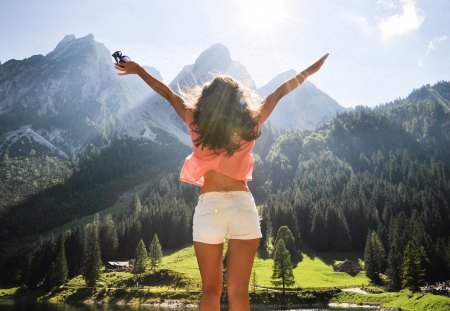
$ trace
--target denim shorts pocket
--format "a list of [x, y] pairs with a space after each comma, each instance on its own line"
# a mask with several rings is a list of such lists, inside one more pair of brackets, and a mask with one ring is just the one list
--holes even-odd
[[258, 215], [258, 212], [255, 206], [243, 206], [238, 208], [237, 209], [238, 213], [243, 214], [247, 214], [245, 213], [252, 214]]
[[203, 223], [205, 221], [209, 222], [210, 220], [214, 219], [214, 215], [216, 215], [220, 212], [219, 211], [218, 209], [206, 208], [195, 209], [193, 220], [193, 224], [197, 224], [201, 221]]

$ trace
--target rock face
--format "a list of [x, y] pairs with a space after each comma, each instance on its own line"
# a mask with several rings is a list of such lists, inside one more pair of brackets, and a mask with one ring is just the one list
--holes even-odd
[[[12, 154], [20, 154], [27, 150], [37, 148], [45, 153], [42, 147], [49, 146], [48, 152], [67, 156], [81, 151], [90, 143], [97, 143], [115, 131], [115, 126], [119, 116], [138, 104], [153, 93], [139, 78], [134, 76], [118, 77], [112, 65], [113, 61], [110, 51], [102, 44], [95, 41], [93, 34], [78, 39], [73, 35], [66, 35], [53, 51], [44, 56], [39, 54], [23, 60], [10, 60], [0, 66], [0, 154], [6, 151]], [[159, 73], [153, 69], [148, 69], [158, 77]], [[22, 148], [17, 148], [17, 141], [21, 141]], [[29, 139], [22, 139], [22, 132]], [[26, 127], [26, 131], [17, 130]]]
[[[101, 43], [95, 41], [93, 34], [84, 37], [77, 38], [73, 35], [66, 35], [57, 45], [55, 49], [46, 55], [35, 55], [23, 60], [10, 60], [0, 66], [0, 156], [6, 152], [12, 155], [27, 155], [31, 150], [44, 154], [50, 154], [65, 158], [81, 152], [91, 145], [102, 145], [108, 142], [111, 137], [148, 139], [165, 144], [168, 136], [190, 145], [190, 140], [186, 127], [167, 101], [152, 91], [150, 87], [136, 75], [118, 76], [113, 66], [112, 53]], [[313, 127], [321, 122], [329, 121], [336, 113], [343, 110], [335, 101], [310, 83], [306, 84], [282, 100], [270, 119], [273, 126], [288, 128], [297, 127]], [[217, 43], [201, 53], [194, 64], [186, 65], [169, 85], [174, 90], [186, 90], [210, 80], [216, 74], [227, 74], [237, 79], [251, 89], [256, 89], [254, 82], [244, 66], [231, 58], [230, 52], [224, 45]], [[287, 72], [278, 76], [267, 85], [257, 90], [264, 97], [287, 78], [292, 76], [293, 72]], [[161, 80], [161, 76], [157, 70], [151, 67], [145, 67], [152, 75]]]

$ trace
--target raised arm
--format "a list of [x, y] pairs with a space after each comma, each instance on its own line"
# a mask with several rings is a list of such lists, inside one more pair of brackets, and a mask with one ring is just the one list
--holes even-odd
[[123, 67], [119, 66], [118, 64], [114, 64], [114, 67], [120, 71], [118, 75], [134, 74], [138, 74], [153, 90], [164, 98], [170, 103], [177, 113], [182, 120], [185, 121], [186, 107], [182, 98], [171, 90], [168, 86], [151, 75], [145, 69], [135, 62], [131, 61], [127, 62], [119, 62]]
[[277, 88], [274, 92], [267, 96], [263, 102], [262, 107], [260, 113], [260, 123], [263, 123], [270, 115], [282, 97], [286, 95], [292, 91], [305, 81], [308, 77], [317, 72], [321, 67], [325, 61], [329, 54], [327, 53], [312, 65], [295, 76], [291, 79], [286, 81]]

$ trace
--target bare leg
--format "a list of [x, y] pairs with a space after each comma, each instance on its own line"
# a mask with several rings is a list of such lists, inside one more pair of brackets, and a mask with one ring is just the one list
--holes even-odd
[[242, 240], [230, 239], [228, 243], [227, 279], [227, 288], [229, 307], [229, 311], [241, 311], [250, 310], [248, 290], [250, 277], [254, 259], [259, 243], [260, 239]]
[[222, 288], [222, 264], [223, 244], [211, 244], [196, 242], [194, 242], [194, 246], [197, 260], [199, 266], [202, 282], [202, 293], [200, 303], [200, 311], [220, 311], [220, 299]]

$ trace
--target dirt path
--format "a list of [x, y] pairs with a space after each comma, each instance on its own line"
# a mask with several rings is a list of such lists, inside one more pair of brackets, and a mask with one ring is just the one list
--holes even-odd
[[368, 292], [361, 289], [361, 288], [356, 287], [354, 288], [343, 288], [342, 291], [354, 292], [357, 293], [364, 294], [368, 294]]

